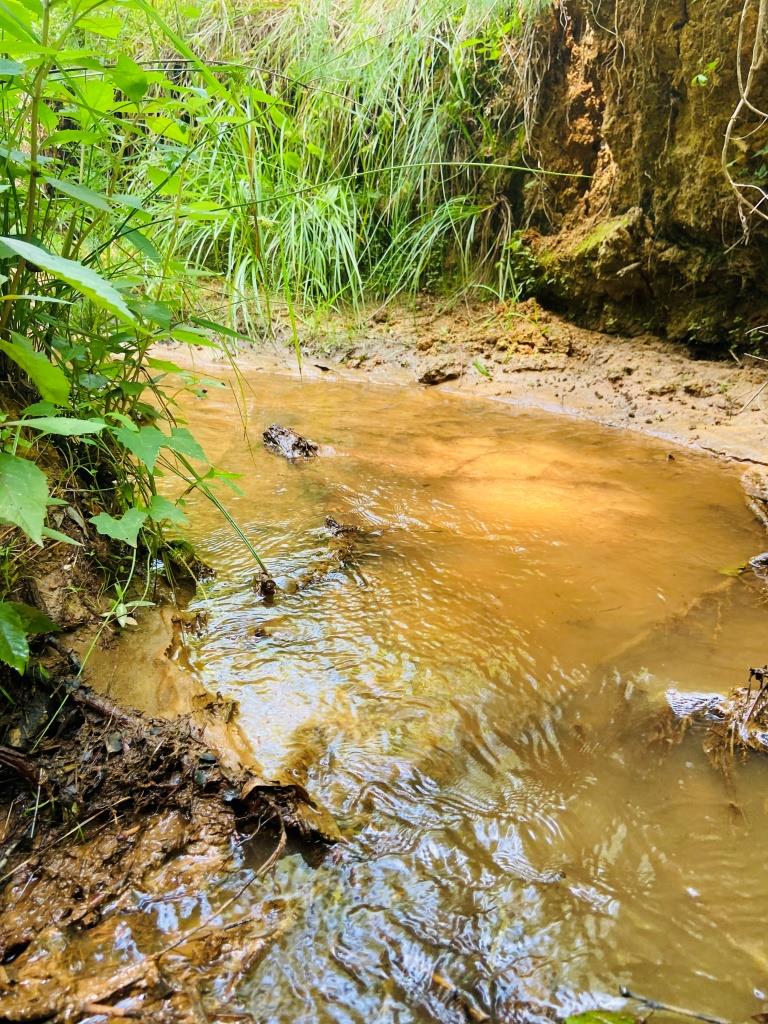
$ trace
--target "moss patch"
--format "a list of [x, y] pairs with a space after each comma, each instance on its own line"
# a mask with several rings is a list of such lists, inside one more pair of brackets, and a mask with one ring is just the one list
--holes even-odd
[[627, 213], [598, 223], [571, 251], [574, 256], [587, 254], [598, 247], [608, 237], [621, 227], [625, 227], [628, 223], [629, 218]]

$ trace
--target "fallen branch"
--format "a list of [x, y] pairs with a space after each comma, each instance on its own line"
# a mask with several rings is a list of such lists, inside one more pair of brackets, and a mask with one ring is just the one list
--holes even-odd
[[142, 717], [139, 712], [127, 710], [121, 707], [107, 697], [97, 694], [85, 686], [79, 686], [69, 691], [71, 699], [81, 707], [94, 712], [105, 718], [110, 719], [123, 725], [135, 725]]
[[0, 745], [0, 765], [7, 767], [15, 771], [19, 775], [34, 785], [40, 784], [41, 780], [41, 772], [36, 763], [35, 760], [15, 749]]

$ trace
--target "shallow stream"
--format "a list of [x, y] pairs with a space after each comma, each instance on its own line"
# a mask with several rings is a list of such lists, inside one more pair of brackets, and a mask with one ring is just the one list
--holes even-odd
[[[748, 666], [765, 663], [768, 609], [760, 582], [723, 573], [766, 547], [763, 531], [747, 511], [736, 473], [678, 448], [570, 419], [417, 390], [252, 374], [241, 389], [213, 390], [186, 410], [192, 429], [217, 467], [240, 473], [241, 497], [220, 492], [284, 590], [270, 606], [250, 586], [255, 566], [237, 538], [202, 500], [192, 502], [190, 538], [218, 573], [193, 606], [208, 613], [208, 625], [188, 651], [192, 667], [210, 690], [240, 703], [238, 722], [266, 776], [300, 780], [335, 816], [348, 841], [312, 867], [297, 849], [280, 860], [273, 879], [246, 893], [230, 913], [279, 914], [281, 923], [237, 995], [237, 1004], [261, 1022], [384, 1022], [514, 1020], [520, 1003], [562, 1013], [615, 1005], [620, 985], [653, 998], [737, 1021], [761, 1010], [768, 985], [765, 852], [768, 848], [768, 764], [754, 758], [726, 778], [709, 764], [695, 730], [679, 745], [654, 742], [654, 725], [668, 690], [725, 692], [745, 681]], [[262, 448], [261, 431], [272, 422], [288, 425], [333, 450], [310, 462], [293, 465]], [[174, 928], [206, 911], [193, 894], [171, 904], [154, 903], [157, 928]], [[334, 564], [326, 516], [367, 531], [351, 539], [355, 556]], [[316, 569], [317, 579], [291, 594], [292, 582]]]

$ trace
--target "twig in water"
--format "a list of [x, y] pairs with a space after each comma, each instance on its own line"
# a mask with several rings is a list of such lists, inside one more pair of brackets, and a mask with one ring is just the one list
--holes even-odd
[[700, 1021], [710, 1024], [729, 1024], [729, 1022], [723, 1019], [667, 1004], [656, 1000], [633, 993], [627, 988], [621, 985], [619, 992], [621, 996], [635, 1001], [652, 1010], [657, 1010]]

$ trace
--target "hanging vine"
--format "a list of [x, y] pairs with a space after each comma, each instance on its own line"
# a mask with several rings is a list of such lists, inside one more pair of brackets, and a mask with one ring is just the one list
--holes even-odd
[[[736, 197], [738, 212], [745, 240], [749, 239], [756, 220], [768, 221], [768, 181], [750, 180], [748, 174], [734, 175], [733, 168], [737, 158], [732, 157], [734, 148], [742, 148], [768, 124], [768, 113], [754, 97], [759, 87], [760, 72], [765, 69], [768, 46], [768, 0], [744, 0], [740, 18], [737, 47], [737, 76], [739, 99], [726, 127], [721, 157], [723, 171]], [[744, 53], [749, 20], [756, 7], [756, 18], [749, 65], [746, 69]]]

